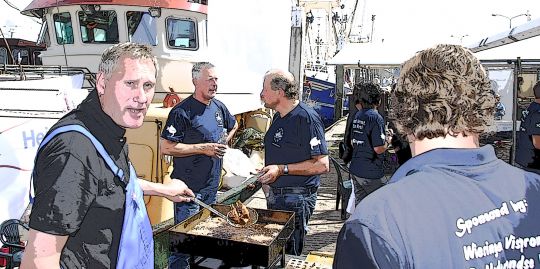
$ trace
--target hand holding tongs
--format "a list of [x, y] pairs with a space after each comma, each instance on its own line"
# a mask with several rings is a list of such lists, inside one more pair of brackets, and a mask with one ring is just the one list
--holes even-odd
[[229, 223], [230, 221], [227, 216], [226, 216], [209, 205], [201, 201], [195, 197], [182, 196], [189, 199], [199, 205], [207, 209], [218, 216], [219, 217], [228, 221]]
[[203, 202], [195, 197], [186, 196], [182, 195], [182, 197], [186, 198], [207, 209], [219, 217], [227, 221], [228, 224], [235, 227], [247, 227], [257, 222], [258, 218], [258, 214], [254, 209], [250, 208], [247, 210], [250, 210], [250, 223], [243, 225], [236, 223], [229, 217], [229, 214], [225, 215], [215, 209], [209, 205]]

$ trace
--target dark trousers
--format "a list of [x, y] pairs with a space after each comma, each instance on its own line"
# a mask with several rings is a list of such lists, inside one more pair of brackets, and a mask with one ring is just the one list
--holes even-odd
[[381, 177], [381, 179], [370, 179], [358, 177], [354, 175], [350, 174], [350, 178], [352, 182], [354, 185], [355, 205], [359, 205], [357, 204], [368, 195], [384, 185], [384, 184]]

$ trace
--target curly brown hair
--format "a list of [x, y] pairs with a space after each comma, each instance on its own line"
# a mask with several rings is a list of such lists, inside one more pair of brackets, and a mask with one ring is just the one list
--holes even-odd
[[391, 97], [391, 109], [388, 114], [400, 133], [412, 135], [418, 140], [462, 134], [473, 133], [481, 134], [493, 121], [496, 101], [486, 72], [478, 59], [474, 56], [470, 50], [458, 45], [448, 45], [444, 44], [418, 52], [415, 56], [403, 63], [397, 85]]

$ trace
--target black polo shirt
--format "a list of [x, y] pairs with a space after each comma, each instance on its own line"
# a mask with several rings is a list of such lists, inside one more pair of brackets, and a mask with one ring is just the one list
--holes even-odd
[[[224, 104], [215, 98], [207, 105], [197, 100], [192, 96], [190, 96], [172, 109], [168, 117], [165, 129], [162, 132], [161, 137], [172, 142], [187, 144], [210, 143], [218, 143], [224, 129], [230, 133], [236, 122], [234, 116], [230, 113]], [[203, 154], [198, 154], [194, 155], [181, 157], [174, 157], [174, 169], [170, 178], [178, 178], [183, 180], [193, 191], [197, 192], [204, 188], [210, 186], [217, 191], [222, 167], [222, 159], [208, 156]]]
[[[35, 193], [35, 200], [30, 218], [30, 228], [49, 234], [69, 236], [61, 255], [60, 265], [64, 268], [116, 268], [118, 249], [123, 222], [125, 201], [125, 185], [116, 178], [87, 137], [77, 132], [68, 132], [57, 135], [38, 152], [35, 165], [33, 182]], [[128, 150], [124, 137], [125, 130], [114, 123], [112, 119], [104, 113], [99, 102], [97, 93], [94, 89], [80, 105], [57, 122], [50, 130], [66, 125], [77, 124], [86, 128], [101, 142], [119, 168], [123, 169], [127, 179], [129, 179]]]
[[[278, 111], [275, 115], [272, 123], [265, 135], [264, 141], [265, 149], [265, 165], [279, 164], [289, 164], [296, 163], [308, 160], [315, 156], [324, 155], [328, 155], [328, 151], [326, 143], [323, 125], [319, 115], [310, 107], [301, 102], [282, 118]], [[290, 187], [318, 187], [320, 184], [320, 175], [282, 175], [270, 185], [275, 188]]]
[[373, 179], [379, 179], [384, 176], [383, 163], [383, 154], [377, 154], [374, 150], [374, 148], [385, 144], [385, 131], [384, 133], [385, 124], [381, 115], [374, 109], [361, 109], [356, 114], [352, 123], [351, 134], [351, 143], [353, 147], [353, 151], [349, 171], [354, 175], [362, 178]]
[[520, 129], [517, 134], [516, 149], [516, 155], [515, 159], [517, 163], [527, 168], [540, 169], [540, 151], [534, 147], [532, 140], [532, 135], [540, 135], [540, 103], [532, 102], [525, 112], [524, 110], [522, 115]]

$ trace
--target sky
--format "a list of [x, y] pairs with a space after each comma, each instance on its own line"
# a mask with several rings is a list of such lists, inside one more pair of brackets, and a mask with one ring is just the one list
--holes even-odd
[[[381, 42], [384, 38], [384, 43], [397, 44], [419, 48], [427, 47], [439, 43], [452, 43], [468, 45], [478, 42], [482, 38], [501, 32], [509, 28], [509, 19], [501, 16], [492, 17], [492, 14], [498, 14], [510, 17], [528, 12], [533, 20], [540, 18], [540, 0], [454, 0], [450, 1], [432, 0], [359, 0], [357, 14], [356, 25], [363, 25], [354, 28], [356, 32], [361, 32], [361, 36], [371, 35], [371, 15], [375, 15], [373, 42]], [[10, 36], [13, 31], [13, 38], [20, 38], [35, 41], [39, 33], [40, 25], [7, 5], [4, 0], [0, 0], [0, 26], [6, 36]], [[8, 0], [22, 10], [29, 4], [32, 0]], [[512, 20], [512, 25], [516, 26], [527, 22], [527, 16], [521, 16]], [[341, 0], [346, 5], [352, 5], [353, 0]], [[289, 0], [256, 0], [260, 1], [291, 1]], [[364, 20], [362, 24], [362, 13]]]
[[[433, 0], [366, 0], [366, 6], [364, 14], [364, 26], [362, 30], [362, 35], [371, 34], [371, 15], [375, 15], [373, 42], [380, 42], [384, 38], [384, 43], [399, 44], [419, 48], [428, 47], [438, 43], [446, 43], [461, 44], [465, 46], [475, 43], [484, 38], [509, 29], [509, 19], [499, 16], [492, 16], [493, 13], [511, 17], [529, 12], [531, 20], [540, 19], [540, 0], [453, 0], [449, 1]], [[512, 19], [513, 27], [527, 22], [527, 16], [522, 16]], [[362, 5], [364, 1], [360, 0], [357, 12], [361, 16], [363, 9]]]
[[[41, 27], [40, 23], [37, 23], [38, 19], [28, 17], [23, 15], [18, 11], [12, 8], [3, 1], [5, 0], [0, 0], [0, 26], [4, 35], [7, 37], [20, 38], [32, 41], [36, 41]], [[7, 0], [21, 10], [23, 10], [32, 0]]]

